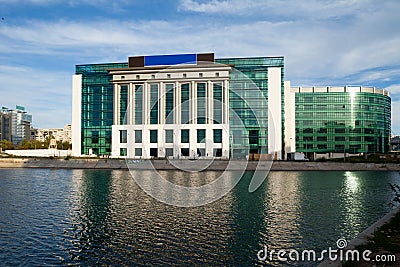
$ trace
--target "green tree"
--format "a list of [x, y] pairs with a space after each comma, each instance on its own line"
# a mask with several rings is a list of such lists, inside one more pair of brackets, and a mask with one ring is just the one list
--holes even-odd
[[0, 146], [4, 152], [4, 150], [11, 150], [15, 148], [13, 143], [9, 141], [5, 140], [3, 140], [0, 142]]

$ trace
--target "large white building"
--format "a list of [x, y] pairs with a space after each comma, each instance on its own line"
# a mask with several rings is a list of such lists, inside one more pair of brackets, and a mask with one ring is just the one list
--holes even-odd
[[284, 72], [283, 57], [236, 58], [214, 59], [214, 54], [191, 54], [130, 57], [127, 63], [77, 65], [73, 82], [72, 151], [74, 156], [93, 154], [132, 158], [218, 158], [222, 159], [235, 158], [244, 158], [254, 155], [270, 154], [277, 159], [282, 159], [284, 150], [283, 135], [284, 122], [283, 113], [283, 76]]

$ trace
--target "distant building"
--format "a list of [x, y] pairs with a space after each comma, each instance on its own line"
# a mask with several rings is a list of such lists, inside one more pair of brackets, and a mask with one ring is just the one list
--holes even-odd
[[24, 107], [20, 106], [16, 106], [16, 109], [10, 109], [3, 107], [1, 111], [2, 114], [5, 114], [10, 116], [11, 122], [11, 141], [15, 145], [17, 145], [21, 143], [23, 139], [30, 140], [31, 135], [31, 131], [32, 115], [31, 115], [26, 112]]
[[6, 140], [11, 142], [11, 130], [12, 132], [11, 123], [11, 118], [10, 114], [2, 113], [0, 113], [0, 141], [2, 140]]
[[392, 151], [400, 151], [400, 136], [392, 136], [391, 139], [391, 147]]
[[32, 140], [36, 140], [37, 133], [37, 129], [32, 127], [31, 128], [30, 133], [31, 131], [30, 137], [31, 142]]
[[63, 127], [65, 128], [48, 128], [36, 129], [35, 131], [35, 135], [36, 133], [35, 139], [42, 142], [45, 142], [47, 138], [51, 137], [52, 138], [56, 140], [56, 141], [67, 142], [71, 143], [71, 126], [72, 125], [68, 124]]
[[63, 142], [67, 142], [71, 144], [72, 142], [72, 129], [71, 124], [68, 124], [64, 126], [63, 131]]

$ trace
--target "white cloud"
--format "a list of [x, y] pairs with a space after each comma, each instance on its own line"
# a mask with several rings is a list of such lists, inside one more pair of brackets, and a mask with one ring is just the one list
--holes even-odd
[[[327, 85], [366, 84], [379, 87], [375, 82], [398, 84], [400, 55], [400, 32], [399, 1], [391, 1], [377, 2], [368, 0], [352, 1], [275, 1], [202, 1], [184, 0], [179, 3], [181, 11], [179, 20], [107, 20], [93, 19], [89, 21], [79, 21], [61, 20], [48, 22], [35, 20], [19, 21], [20, 25], [0, 24], [0, 59], [22, 58], [26, 56], [53, 57], [64, 62], [71, 62], [70, 74], [45, 69], [41, 74], [40, 70], [22, 69], [17, 80], [11, 81], [8, 76], [19, 72], [0, 68], [0, 89], [26, 87], [31, 85], [39, 91], [48, 93], [61, 82], [63, 90], [70, 92], [70, 79], [74, 64], [104, 62], [126, 61], [127, 56], [168, 53], [205, 52], [215, 52], [217, 57], [266, 56], [285, 55], [285, 78], [292, 80], [293, 85], [306, 85], [323, 84]], [[246, 20], [236, 16], [231, 20], [221, 20], [219, 15], [226, 13], [247, 16]], [[185, 16], [184, 11], [212, 14], [217, 14], [213, 17]], [[29, 72], [38, 76], [44, 83], [32, 82]], [[397, 88], [390, 88], [392, 96], [399, 92]], [[284, 19], [269, 19], [283, 15]], [[343, 19], [334, 19], [339, 15]], [[44, 65], [37, 68], [44, 69]]]
[[327, 1], [316, 0], [306, 1], [288, 0], [284, 1], [276, 0], [215, 0], [207, 1], [185, 0], [180, 0], [179, 10], [211, 14], [217, 13], [223, 15], [238, 15], [245, 16], [264, 15], [268, 20], [268, 17], [280, 16], [284, 16], [294, 21], [300, 17], [307, 17], [310, 19], [323, 19], [353, 15], [362, 10], [367, 12], [379, 9], [382, 4], [371, 0], [333, 1]]
[[49, 72], [23, 67], [0, 65], [0, 91], [2, 92], [1, 105], [9, 108], [13, 108], [17, 105], [21, 105], [26, 107], [27, 112], [33, 115], [33, 125], [41, 127], [60, 127], [71, 122], [71, 91], [71, 75], [68, 73]]
[[390, 92], [391, 95], [400, 95], [400, 84], [395, 84], [391, 85], [385, 88], [384, 89]]

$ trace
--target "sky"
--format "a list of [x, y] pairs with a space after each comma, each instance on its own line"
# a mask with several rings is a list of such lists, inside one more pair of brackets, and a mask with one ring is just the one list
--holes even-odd
[[176, 0], [119, 1], [97, 0], [0, 0], [0, 105], [13, 108], [17, 105], [25, 106], [27, 111], [33, 115], [33, 126], [37, 128], [61, 127], [71, 122], [71, 112], [72, 78], [77, 64], [126, 62], [128, 56], [162, 54], [214, 52], [216, 57], [285, 56], [285, 80], [290, 80], [293, 86], [334, 86], [355, 85], [372, 86], [388, 90], [392, 98], [392, 133], [400, 135], [400, 1], [396, 0], [310, 0], [306, 1], [290, 0]]

